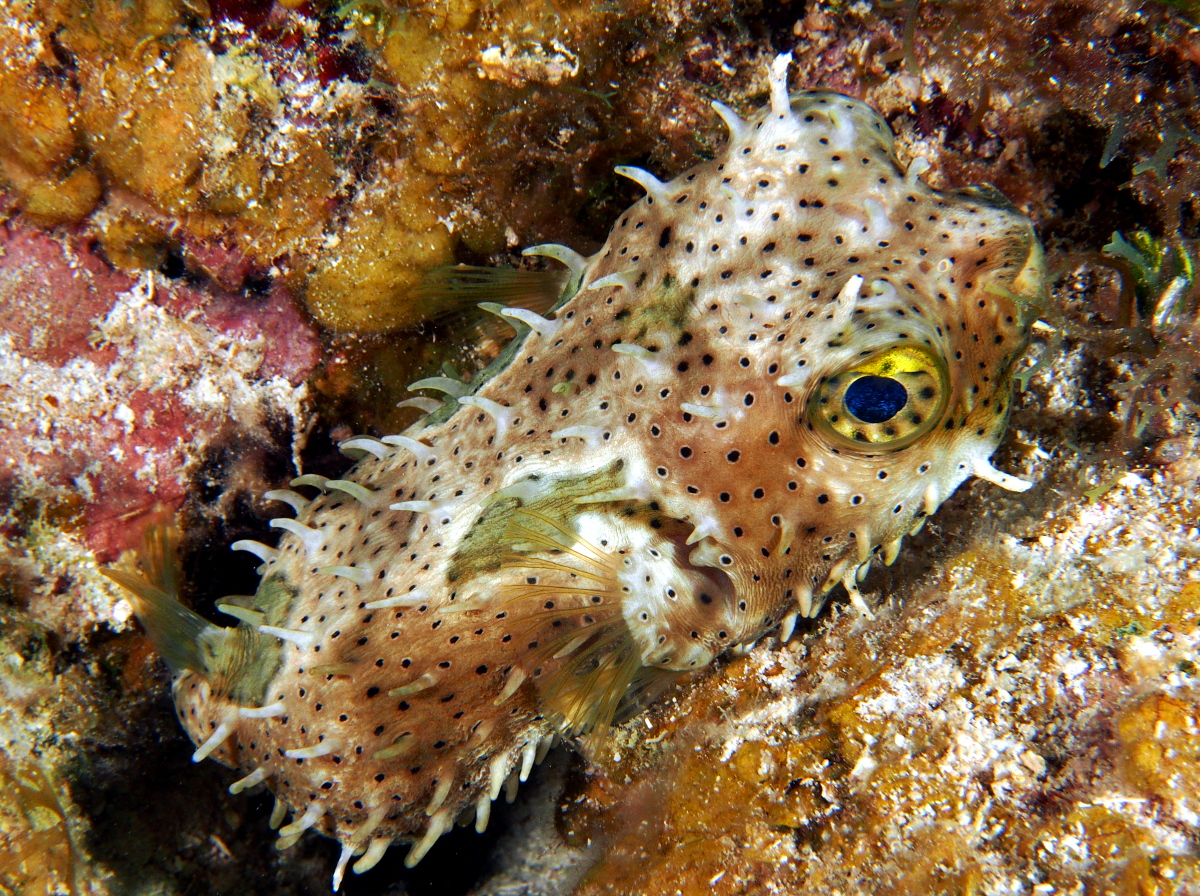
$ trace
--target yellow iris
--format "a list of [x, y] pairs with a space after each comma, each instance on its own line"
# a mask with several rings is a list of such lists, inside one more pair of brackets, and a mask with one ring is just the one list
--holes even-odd
[[899, 448], [909, 444], [936, 425], [944, 413], [950, 390], [946, 365], [939, 356], [927, 348], [905, 345], [883, 351], [823, 381], [810, 402], [809, 416], [814, 425], [833, 438], [857, 446]]

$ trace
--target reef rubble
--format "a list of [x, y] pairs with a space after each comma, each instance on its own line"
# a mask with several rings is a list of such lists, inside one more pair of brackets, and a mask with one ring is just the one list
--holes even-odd
[[[1195, 463], [1143, 476], [1128, 473], [1101, 501], [1049, 512], [1042, 525], [1007, 527], [876, 606], [874, 621], [839, 608], [784, 647], [758, 650], [623, 732], [624, 736], [592, 757], [594, 772], [564, 799], [561, 823], [574, 839], [609, 840], [599, 863], [591, 868], [579, 893], [887, 892], [891, 893], [1026, 892], [1194, 892], [1200, 884], [1200, 863], [1195, 848], [1198, 774], [1196, 661], [1200, 637], [1200, 573], [1197, 569]], [[649, 807], [638, 824], [612, 817], [616, 802]]]

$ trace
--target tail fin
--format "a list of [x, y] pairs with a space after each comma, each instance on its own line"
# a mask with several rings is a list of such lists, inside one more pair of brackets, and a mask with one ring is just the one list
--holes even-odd
[[208, 675], [212, 638], [222, 630], [179, 602], [179, 568], [177, 554], [179, 532], [173, 522], [160, 522], [151, 525], [145, 534], [143, 548], [133, 560], [127, 559], [118, 566], [101, 570], [102, 574], [123, 587], [130, 593], [135, 612], [156, 648], [175, 673], [188, 669], [202, 675]]

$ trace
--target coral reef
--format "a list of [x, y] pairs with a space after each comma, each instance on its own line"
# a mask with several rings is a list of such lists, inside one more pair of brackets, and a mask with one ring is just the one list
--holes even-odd
[[[4, 795], [0, 802], [0, 843], [3, 847], [3, 857], [0, 861], [0, 891], [7, 893], [75, 893], [75, 856], [68, 823], [52, 782], [46, 770], [28, 751], [29, 744], [9, 741], [0, 747], [0, 781]], [[20, 662], [11, 662], [3, 683], [10, 686], [19, 675]], [[7, 688], [6, 698], [20, 697]], [[18, 719], [5, 718], [10, 725]], [[18, 659], [20, 654], [10, 654], [11, 659]]]
[[[662, 69], [645, 63], [624, 68], [620, 57], [647, 32], [669, 40], [700, 32], [728, 11], [722, 4], [545, 4], [531, 0], [489, 6], [463, 0], [414, 10], [373, 3], [311, 6], [307, 14], [240, 4], [136, 3], [29, 0], [11, 3], [4, 54], [13, 61], [0, 88], [7, 117], [0, 169], [26, 215], [46, 225], [84, 220], [107, 192], [130, 193], [197, 239], [220, 237], [303, 296], [312, 315], [329, 327], [370, 333], [416, 323], [429, 311], [408, 296], [424, 272], [463, 253], [486, 256], [536, 241], [551, 228], [594, 241], [596, 232], [569, 226], [587, 203], [594, 203], [596, 162], [617, 156], [638, 157], [652, 150], [650, 122], [663, 111]], [[155, 240], [153, 219], [98, 221], [103, 244]], [[695, 125], [711, 123], [693, 100], [693, 116], [670, 133], [672, 151], [694, 152]]]
[[[1129, 474], [1098, 502], [1054, 511], [1054, 518], [963, 553], [877, 608], [875, 621], [837, 610], [784, 648], [760, 649], [626, 731], [626, 738], [593, 757], [595, 776], [569, 797], [561, 822], [573, 838], [612, 839], [604, 857], [589, 873], [579, 893], [887, 892], [891, 893], [1024, 892], [1195, 892], [1200, 885], [1195, 787], [1200, 771], [1196, 739], [1200, 605], [1194, 460], [1143, 477]], [[613, 790], [639, 805], [655, 805], [636, 825], [610, 817]]]
[[229, 541], [261, 532], [268, 507], [256, 496], [298, 472], [343, 473], [332, 445], [355, 432], [398, 432], [415, 412], [394, 407], [410, 382], [449, 364], [469, 378], [501, 344], [453, 295], [413, 287], [431, 267], [451, 261], [515, 265], [514, 247], [552, 240], [592, 250], [639, 191], [611, 174], [615, 163], [671, 174], [717, 153], [724, 135], [710, 99], [748, 114], [766, 100], [765, 58], [792, 50], [800, 70], [792, 86], [840, 89], [877, 107], [897, 134], [900, 159], [926, 158], [932, 186], [992, 182], [1037, 222], [1054, 287], [998, 465], [1039, 480], [1021, 499], [962, 489], [891, 567], [861, 584], [874, 621], [836, 604], [782, 647], [774, 637], [673, 693], [673, 702], [617, 728], [607, 745], [555, 754], [514, 807], [497, 806], [489, 834], [451, 833], [411, 872], [393, 858], [344, 886], [353, 892], [476, 893], [671, 892], [1197, 892], [1195, 456], [1199, 442], [1194, 260], [1200, 235], [1200, 45], [1193, 3], [733, 2], [324, 2], [7, 0], [0, 32], [0, 176], [7, 188], [0, 293], [3, 519], [0, 584], [4, 788], [0, 888], [42, 892], [324, 892], [338, 853], [314, 838], [279, 855], [265, 836], [270, 801], [224, 793], [233, 776], [189, 763], [160, 670], [121, 593], [96, 570], [134, 542], [154, 505], [186, 506], [185, 599], [207, 614], [215, 596], [252, 589], [251, 562], [224, 553]]

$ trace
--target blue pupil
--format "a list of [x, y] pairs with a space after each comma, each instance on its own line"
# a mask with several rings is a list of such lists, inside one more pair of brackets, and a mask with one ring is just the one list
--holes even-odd
[[867, 375], [857, 379], [847, 387], [844, 397], [844, 403], [847, 410], [860, 421], [870, 424], [884, 423], [892, 418], [906, 405], [908, 398], [907, 391], [901, 383], [894, 379], [886, 377]]

